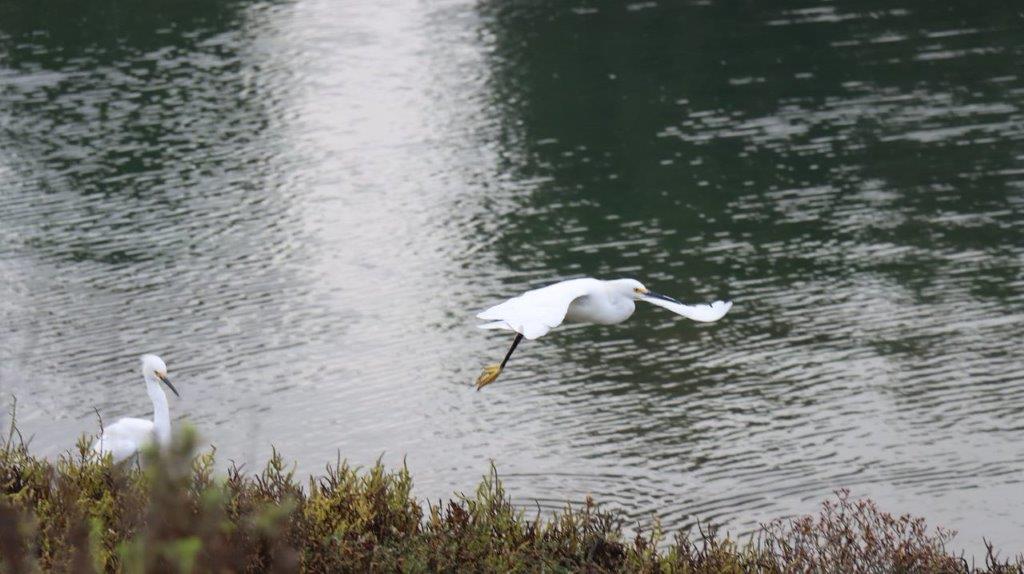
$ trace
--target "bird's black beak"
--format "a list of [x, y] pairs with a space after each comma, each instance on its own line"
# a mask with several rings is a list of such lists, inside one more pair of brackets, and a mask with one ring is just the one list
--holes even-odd
[[671, 297], [655, 292], [648, 290], [645, 294], [645, 298], [659, 299], [673, 303], [679, 304], [683, 304], [682, 302]]
[[180, 395], [170, 381], [169, 378], [164, 375], [157, 374], [157, 376], [176, 396], [180, 398]]

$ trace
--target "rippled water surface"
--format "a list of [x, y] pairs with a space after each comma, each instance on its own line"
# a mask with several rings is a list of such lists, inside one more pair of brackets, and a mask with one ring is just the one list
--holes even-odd
[[[408, 461], [422, 497], [436, 498], [473, 487], [493, 459], [518, 503], [553, 508], [591, 494], [643, 524], [656, 512], [670, 529], [709, 517], [740, 533], [769, 518], [810, 510], [841, 486], [960, 531], [958, 543], [976, 552], [983, 537], [1018, 552], [1024, 528], [1024, 101], [1022, 16], [1014, 9], [948, 8], [926, 1], [743, 4], [721, 2], [557, 3], [467, 2], [142, 2], [129, 9], [117, 3], [7, 2], [0, 11], [0, 392], [18, 395], [20, 425], [37, 452], [53, 456], [96, 427], [95, 417], [148, 416], [150, 407], [137, 373], [137, 355], [156, 350], [167, 360], [183, 398], [172, 403], [174, 419], [193, 421], [226, 459], [258, 465], [274, 443], [309, 473], [340, 454], [358, 463]], [[471, 385], [482, 364], [501, 358], [508, 336], [474, 329], [473, 313], [522, 290], [579, 275], [639, 277], [654, 289], [691, 300], [733, 297], [735, 308], [721, 323], [700, 326], [650, 306], [616, 327], [570, 327], [522, 346], [500, 381], [478, 394]]]

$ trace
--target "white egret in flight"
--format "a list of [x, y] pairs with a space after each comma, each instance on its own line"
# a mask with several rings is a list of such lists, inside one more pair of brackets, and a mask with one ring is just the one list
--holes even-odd
[[142, 372], [154, 410], [152, 421], [136, 418], [123, 418], [104, 429], [102, 435], [93, 445], [93, 450], [101, 455], [110, 453], [115, 462], [126, 459], [136, 454], [141, 448], [155, 440], [161, 446], [169, 445], [171, 435], [171, 430], [167, 397], [160, 385], [162, 383], [172, 390], [176, 396], [180, 396], [168, 378], [166, 364], [156, 355], [148, 354], [141, 357]]
[[605, 280], [582, 278], [564, 281], [527, 292], [490, 308], [477, 315], [479, 319], [490, 321], [479, 328], [512, 330], [517, 333], [510, 348], [501, 363], [486, 366], [476, 382], [477, 391], [496, 380], [523, 337], [532, 340], [544, 335], [564, 321], [608, 325], [622, 323], [634, 313], [635, 301], [642, 300], [667, 309], [695, 321], [712, 322], [721, 318], [733, 307], [729, 301], [716, 301], [710, 304], [687, 305], [673, 298], [650, 291], [638, 281], [631, 279]]

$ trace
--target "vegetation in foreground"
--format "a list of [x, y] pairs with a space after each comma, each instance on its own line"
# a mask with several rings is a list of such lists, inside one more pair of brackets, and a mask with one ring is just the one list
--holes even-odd
[[261, 472], [249, 476], [233, 465], [222, 478], [214, 475], [214, 452], [194, 455], [195, 435], [186, 429], [167, 453], [146, 452], [142, 465], [114, 463], [94, 456], [84, 438], [75, 450], [53, 462], [33, 457], [13, 426], [9, 435], [0, 442], [0, 571], [13, 573], [39, 571], [278, 572], [461, 571], [716, 572], [1024, 572], [1024, 557], [1001, 562], [991, 548], [983, 566], [975, 567], [946, 550], [953, 533], [940, 529], [930, 533], [922, 519], [884, 513], [868, 500], [852, 500], [844, 490], [823, 504], [818, 515], [771, 522], [745, 542], [720, 536], [712, 527], [680, 532], [668, 541], [659, 527], [627, 537], [615, 516], [599, 509], [592, 501], [549, 518], [530, 517], [512, 505], [493, 469], [472, 495], [459, 495], [448, 502], [425, 506], [411, 496], [412, 480], [406, 468], [389, 473], [380, 464], [361, 471], [339, 461], [302, 485], [277, 452]]

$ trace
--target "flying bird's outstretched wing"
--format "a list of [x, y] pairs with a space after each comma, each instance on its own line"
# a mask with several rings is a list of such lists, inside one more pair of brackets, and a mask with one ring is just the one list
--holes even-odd
[[479, 327], [489, 329], [507, 329], [515, 331], [532, 340], [542, 336], [562, 323], [570, 306], [574, 300], [587, 295], [595, 287], [601, 283], [595, 279], [585, 278], [565, 281], [530, 291], [494, 306], [478, 314], [476, 318], [492, 321]]
[[702, 322], [713, 322], [719, 320], [732, 308], [732, 301], [718, 301], [708, 304], [687, 305], [677, 301], [655, 298], [644, 298], [644, 301], [667, 309], [695, 321]]

